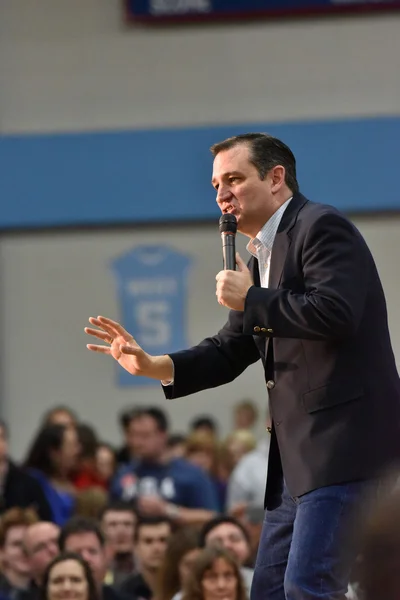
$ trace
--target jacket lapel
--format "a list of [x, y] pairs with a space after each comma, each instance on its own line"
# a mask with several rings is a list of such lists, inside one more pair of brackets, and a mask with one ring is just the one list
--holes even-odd
[[276, 234], [271, 255], [269, 278], [268, 288], [277, 289], [280, 283], [286, 258], [291, 242], [291, 231], [295, 224], [300, 211], [308, 201], [305, 197], [298, 193], [293, 195], [293, 197], [283, 215]]

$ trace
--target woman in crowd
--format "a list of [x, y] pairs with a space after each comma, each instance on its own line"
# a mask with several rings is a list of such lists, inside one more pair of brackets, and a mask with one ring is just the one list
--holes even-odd
[[75, 504], [75, 489], [70, 479], [71, 473], [75, 470], [79, 457], [80, 450], [77, 433], [75, 427], [67, 427], [58, 424], [44, 427], [38, 434], [32, 445], [24, 465], [32, 475], [38, 480], [42, 487], [53, 514], [53, 521], [61, 527], [72, 516]]
[[195, 560], [200, 551], [198, 544], [199, 538], [198, 532], [195, 528], [185, 527], [175, 532], [171, 537], [169, 541], [163, 562], [161, 566], [158, 579], [157, 592], [155, 596], [155, 600], [178, 600], [181, 596], [180, 591], [184, 586], [191, 572]]
[[49, 565], [45, 573], [41, 591], [41, 600], [72, 600], [100, 600], [100, 599], [92, 573], [87, 563], [78, 555], [71, 553], [61, 553]]
[[184, 588], [182, 600], [222, 600], [247, 600], [247, 596], [241, 576], [238, 564], [231, 553], [220, 547], [212, 547], [202, 550], [194, 563], [192, 573]]
[[226, 503], [227, 482], [220, 478], [219, 473], [219, 445], [216, 438], [205, 432], [201, 431], [192, 433], [187, 439], [186, 443], [185, 458], [190, 462], [198, 466], [206, 472], [212, 480], [218, 500], [220, 512], [224, 512]]
[[116, 461], [116, 454], [114, 448], [109, 444], [104, 442], [100, 442], [97, 447], [96, 452], [96, 467], [97, 473], [103, 483], [104, 489], [108, 489], [111, 481], [115, 473], [117, 464]]

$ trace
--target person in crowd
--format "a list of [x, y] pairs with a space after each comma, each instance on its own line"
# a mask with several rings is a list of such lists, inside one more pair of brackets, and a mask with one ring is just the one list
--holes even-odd
[[59, 527], [51, 522], [44, 522], [40, 521], [27, 527], [23, 540], [23, 547], [29, 564], [29, 568], [31, 576], [31, 582], [27, 600], [38, 600], [40, 586], [42, 585], [45, 572], [48, 566], [58, 553], [59, 550], [58, 545]]
[[34, 511], [30, 509], [24, 509], [15, 507], [10, 509], [3, 514], [0, 521], [0, 560], [1, 564], [0, 585], [0, 594], [14, 599], [21, 590], [26, 591], [30, 584], [30, 565], [24, 550], [23, 541], [27, 528], [38, 521], [38, 517]]
[[103, 510], [100, 515], [100, 523], [111, 557], [111, 563], [107, 579], [107, 582], [114, 585], [119, 585], [129, 575], [135, 572], [137, 567], [135, 559], [134, 546], [135, 531], [137, 520], [137, 516], [131, 504], [121, 501], [116, 501], [108, 504]]
[[40, 430], [29, 451], [24, 465], [31, 475], [35, 477], [42, 487], [52, 511], [52, 520], [61, 526], [70, 518], [74, 511], [75, 499], [75, 489], [69, 478], [76, 468], [78, 462], [80, 448], [76, 428], [57, 424], [47, 426]]
[[116, 466], [116, 454], [114, 448], [109, 444], [105, 442], [100, 442], [97, 447], [95, 461], [96, 459], [96, 468], [97, 474], [100, 479], [104, 488], [108, 490], [111, 482], [115, 474]]
[[214, 436], [218, 439], [218, 426], [215, 420], [210, 416], [196, 416], [191, 422], [189, 426], [190, 433], [201, 432]]
[[257, 444], [256, 439], [253, 433], [247, 429], [242, 429], [240, 430], [236, 430], [230, 433], [225, 440], [225, 444], [232, 458], [234, 466], [236, 466], [242, 457], [248, 453], [254, 450]]
[[185, 456], [186, 448], [186, 442], [187, 436], [180, 434], [171, 434], [168, 438], [167, 443], [168, 457], [171, 459], [178, 458], [182, 458]]
[[60, 533], [59, 540], [59, 548], [61, 552], [71, 552], [76, 553], [82, 557], [89, 565], [95, 581], [97, 590], [103, 600], [123, 600], [123, 595], [112, 586], [105, 583], [105, 579], [109, 562], [109, 555], [104, 535], [97, 520], [80, 517], [74, 517], [65, 524]]
[[79, 421], [77, 415], [73, 410], [66, 406], [60, 405], [53, 407], [45, 413], [43, 417], [42, 422], [41, 428], [46, 427], [50, 425], [62, 425], [66, 427], [76, 427]]
[[218, 500], [218, 507], [220, 512], [224, 512], [226, 501], [226, 496], [227, 486], [225, 481], [220, 478], [219, 473], [219, 466], [218, 462], [219, 456], [219, 445], [217, 439], [212, 435], [203, 431], [197, 431], [188, 436], [186, 443], [186, 449], [185, 456], [188, 461], [204, 470], [203, 471], [207, 473], [213, 483]]
[[84, 423], [79, 423], [76, 428], [80, 450], [79, 459], [76, 470], [73, 474], [72, 481], [75, 488], [79, 490], [96, 487], [106, 488], [103, 478], [98, 475], [96, 461], [96, 455], [98, 444], [97, 436], [94, 428]]
[[40, 600], [101, 600], [94, 578], [88, 563], [75, 553], [64, 552], [60, 554], [50, 563], [45, 572], [40, 592]]
[[78, 516], [97, 519], [99, 515], [108, 503], [108, 494], [105, 489], [98, 487], [90, 487], [85, 489], [84, 489], [77, 492], [73, 516]]
[[41, 485], [38, 481], [23, 469], [19, 467], [9, 458], [8, 451], [8, 432], [7, 427], [4, 421], [0, 420], [0, 515], [9, 509], [14, 507], [25, 508], [31, 507], [36, 513], [41, 520], [50, 520], [52, 517], [52, 512]]
[[200, 552], [199, 543], [199, 533], [197, 529], [192, 527], [185, 527], [179, 529], [173, 533], [169, 539], [164, 558], [160, 567], [156, 589], [155, 600], [180, 600], [182, 594], [181, 591], [186, 583], [191, 574], [194, 562]]
[[167, 546], [172, 530], [171, 522], [165, 517], [152, 517], [142, 518], [138, 520], [135, 531], [135, 554], [139, 565], [139, 569], [138, 573], [129, 576], [122, 583], [119, 589], [123, 592], [125, 596], [136, 597], [146, 600], [152, 600], [157, 590], [157, 584], [160, 568], [164, 559]]
[[234, 407], [234, 430], [248, 430], [252, 431], [256, 425], [259, 415], [257, 407], [255, 403], [250, 400], [243, 400]]
[[184, 524], [203, 523], [213, 516], [214, 512], [218, 510], [218, 503], [213, 485], [209, 477], [199, 468], [182, 459], [172, 459], [168, 457], [167, 441], [168, 435], [168, 422], [165, 414], [161, 409], [154, 407], [136, 408], [136, 412], [130, 414], [129, 431], [132, 446], [136, 458], [128, 465], [121, 467], [114, 480], [111, 489], [112, 498], [135, 502], [138, 513], [143, 516], [168, 516], [176, 522]]
[[211, 520], [205, 524], [200, 532], [199, 543], [200, 547], [221, 546], [232, 553], [238, 561], [245, 586], [248, 592], [250, 592], [253, 576], [253, 569], [246, 566], [250, 558], [251, 550], [249, 535], [245, 528], [238, 520], [233, 517], [225, 515], [221, 515]]
[[116, 455], [117, 464], [122, 465], [129, 464], [135, 457], [135, 450], [132, 433], [131, 432], [131, 423], [132, 421], [131, 416], [136, 414], [136, 407], [131, 407], [122, 411], [119, 416], [119, 423], [123, 436], [123, 445], [117, 450]]
[[193, 573], [185, 585], [182, 600], [247, 600], [248, 597], [245, 589], [238, 564], [236, 560], [230, 552], [221, 547], [212, 547], [203, 550], [198, 556], [193, 566]]

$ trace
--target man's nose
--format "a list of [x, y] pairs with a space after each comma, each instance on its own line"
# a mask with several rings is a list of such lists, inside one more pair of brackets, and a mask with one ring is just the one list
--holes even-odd
[[232, 195], [230, 191], [227, 187], [221, 186], [218, 188], [217, 195], [217, 199], [216, 199], [218, 204], [221, 205], [225, 202], [229, 201], [231, 199]]

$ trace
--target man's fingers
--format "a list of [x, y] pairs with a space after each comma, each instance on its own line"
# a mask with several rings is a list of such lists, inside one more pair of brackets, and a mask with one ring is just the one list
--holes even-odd
[[131, 346], [120, 345], [120, 352], [123, 354], [131, 355], [135, 355], [135, 356], [144, 351], [138, 346], [133, 347]]
[[87, 327], [86, 326], [84, 330], [86, 334], [96, 337], [99, 339], [108, 343], [111, 343], [112, 341], [110, 334], [101, 330]]
[[114, 321], [111, 319], [101, 316], [99, 316], [98, 319], [101, 327], [110, 333], [114, 333], [113, 337], [120, 336], [127, 342], [131, 342], [133, 339], [132, 335], [123, 328], [119, 323]]
[[238, 252], [236, 254], [236, 263], [239, 268], [239, 272], [248, 271], [248, 268], [246, 264], [243, 260]]
[[109, 355], [111, 354], [111, 350], [109, 347], [100, 345], [89, 344], [88, 343], [86, 347], [90, 350], [94, 352], [96, 352]]

